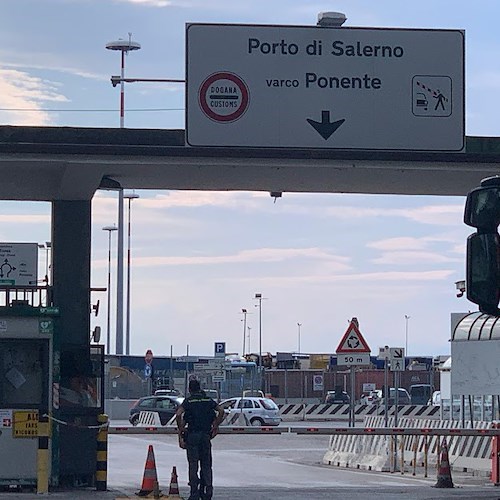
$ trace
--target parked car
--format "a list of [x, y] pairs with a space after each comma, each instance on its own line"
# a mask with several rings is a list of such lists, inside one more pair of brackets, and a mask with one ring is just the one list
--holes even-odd
[[[407, 390], [403, 388], [398, 388], [398, 405], [411, 405], [411, 399], [409, 394]], [[395, 388], [391, 387], [388, 402], [389, 405], [394, 405], [396, 404], [395, 400], [396, 392]], [[384, 405], [385, 401], [382, 390], [378, 390], [377, 393], [380, 398], [380, 405]]]
[[362, 394], [361, 398], [360, 399], [360, 403], [366, 405], [378, 405], [380, 401], [379, 395], [378, 394], [376, 390], [372, 391], [370, 391]]
[[431, 397], [432, 395], [432, 389], [430, 384], [415, 384], [410, 386], [409, 391], [410, 396], [412, 404], [417, 405], [426, 405]]
[[258, 397], [250, 397], [242, 398], [239, 397], [227, 399], [219, 404], [224, 410], [227, 415], [232, 415], [239, 412], [243, 413], [248, 419], [251, 425], [256, 426], [276, 426], [280, 424], [281, 420], [278, 407], [274, 401], [268, 398]]
[[140, 411], [149, 411], [158, 412], [161, 424], [162, 425], [166, 425], [171, 418], [175, 415], [177, 409], [182, 402], [182, 399], [174, 396], [159, 396], [155, 395], [153, 396], [143, 397], [134, 403], [130, 410], [129, 417], [129, 422], [134, 426], [138, 424]]
[[429, 405], [436, 406], [440, 406], [441, 404], [441, 392], [439, 391], [434, 391], [431, 398], [428, 400], [427, 404]]
[[244, 399], [246, 397], [259, 397], [264, 398], [265, 396], [265, 394], [260, 390], [244, 390], [242, 395], [243, 395]]
[[350, 402], [350, 396], [344, 391], [335, 390], [333, 391], [328, 391], [325, 397], [325, 403], [328, 404], [349, 404]]
[[163, 396], [171, 396], [178, 397], [182, 396], [182, 393], [177, 389], [159, 389], [154, 392], [154, 395]]
[[219, 403], [219, 394], [217, 390], [211, 389], [203, 389], [206, 395], [218, 403]]

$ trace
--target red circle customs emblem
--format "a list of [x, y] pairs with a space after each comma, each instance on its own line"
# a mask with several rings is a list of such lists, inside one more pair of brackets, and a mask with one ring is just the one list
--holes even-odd
[[249, 102], [249, 93], [247, 85], [240, 77], [235, 74], [227, 72], [219, 72], [211, 75], [204, 81], [200, 87], [199, 94], [199, 103], [201, 108], [207, 117], [217, 122], [223, 123], [232, 122], [240, 118], [248, 108]]

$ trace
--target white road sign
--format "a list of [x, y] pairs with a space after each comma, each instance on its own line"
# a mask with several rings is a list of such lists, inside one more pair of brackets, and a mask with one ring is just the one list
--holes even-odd
[[459, 30], [437, 30], [346, 28], [333, 29], [316, 27], [243, 25], [188, 24], [186, 28], [187, 47], [186, 70], [187, 90], [186, 123], [186, 142], [193, 146], [219, 146], [442, 151], [463, 151], [464, 144], [464, 32]]
[[0, 285], [37, 286], [38, 247], [37, 243], [0, 243]]
[[193, 367], [195, 371], [218, 371], [227, 370], [231, 368], [231, 362], [229, 361], [213, 359], [209, 359], [207, 363], [195, 363]]
[[222, 371], [218, 371], [213, 373], [212, 376], [212, 381], [215, 382], [224, 382], [226, 379], [226, 373], [223, 369]]
[[343, 366], [358, 365], [370, 365], [370, 353], [362, 352], [358, 353], [341, 354], [337, 353], [337, 365]]
[[405, 371], [405, 349], [402, 347], [391, 347], [389, 351], [390, 357], [390, 367], [391, 371]]

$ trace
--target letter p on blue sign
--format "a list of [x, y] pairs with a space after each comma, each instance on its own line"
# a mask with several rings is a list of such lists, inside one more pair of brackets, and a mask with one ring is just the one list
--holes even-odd
[[215, 357], [225, 357], [226, 349], [226, 343], [224, 342], [215, 342]]

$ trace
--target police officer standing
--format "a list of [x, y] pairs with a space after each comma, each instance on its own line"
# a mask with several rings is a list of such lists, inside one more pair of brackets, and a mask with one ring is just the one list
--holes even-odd
[[[192, 379], [189, 383], [189, 396], [183, 402], [176, 412], [176, 419], [179, 436], [179, 446], [187, 451], [187, 456], [189, 468], [189, 475], [190, 495], [188, 500], [210, 500], [213, 494], [211, 440], [217, 434], [219, 425], [224, 417], [224, 411], [213, 399], [209, 398], [201, 388], [198, 380]], [[201, 471], [198, 477], [198, 467]]]

